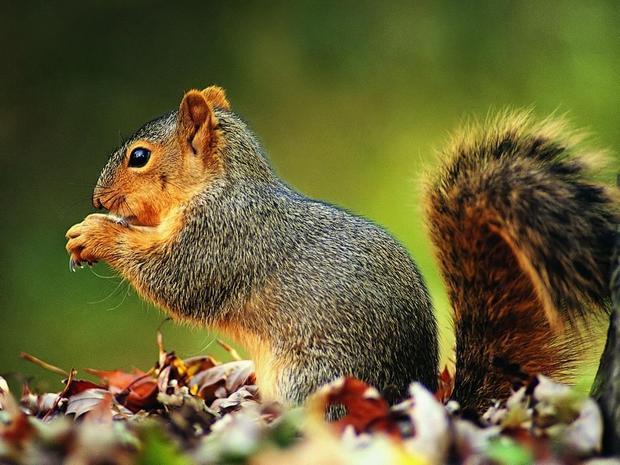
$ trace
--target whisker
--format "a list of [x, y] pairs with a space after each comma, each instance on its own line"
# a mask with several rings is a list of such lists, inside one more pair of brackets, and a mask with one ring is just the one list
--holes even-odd
[[167, 180], [166, 183], [169, 184], [174, 187], [178, 188], [180, 190], [184, 190], [185, 188], [185, 187], [181, 185], [176, 183], [173, 181]]
[[102, 197], [101, 203], [104, 204], [108, 204], [108, 207], [104, 207], [107, 208], [111, 212], [114, 208], [118, 199], [120, 196], [119, 194], [115, 192], [111, 192], [107, 197], [103, 198]]
[[208, 351], [209, 348], [216, 342], [217, 338], [216, 336], [213, 336], [211, 340], [202, 348], [198, 351], [198, 354], [203, 354]]
[[122, 306], [128, 296], [130, 292], [131, 286], [129, 282], [128, 281], [124, 281], [127, 282], [127, 288], [124, 296], [119, 304], [113, 307], [106, 309], [106, 312], [113, 311], [117, 309]]
[[131, 215], [131, 216], [136, 217], [136, 216], [129, 204], [126, 200], [127, 199], [123, 199], [123, 204], [129, 211]]
[[108, 199], [105, 200], [106, 203], [110, 200], [110, 202], [107, 208], [110, 211], [116, 211], [119, 204], [120, 204], [121, 200], [121, 196], [120, 195], [116, 195], [111, 197], [111, 199]]
[[124, 279], [121, 279], [115, 288], [108, 295], [103, 298], [99, 300], [93, 301], [88, 302], [89, 305], [94, 305], [102, 303], [114, 296], [120, 288], [125, 281]]
[[[106, 276], [98, 274], [94, 269], [89, 267], [91, 273], [95, 275], [97, 277], [103, 279], [112, 279], [119, 278], [119, 275], [115, 274], [110, 276]], [[124, 279], [125, 278], [121, 278], [121, 283]]]

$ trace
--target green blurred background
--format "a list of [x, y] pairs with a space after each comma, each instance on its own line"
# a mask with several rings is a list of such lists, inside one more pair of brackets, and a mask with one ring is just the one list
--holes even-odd
[[[92, 211], [89, 194], [102, 166], [122, 135], [127, 135], [146, 121], [177, 106], [185, 89], [216, 83], [226, 88], [234, 109], [252, 124], [282, 177], [306, 194], [338, 204], [381, 223], [404, 243], [423, 270], [439, 313], [445, 360], [452, 344], [449, 309], [424, 230], [419, 200], [421, 173], [434, 167], [434, 151], [465, 116], [481, 116], [506, 106], [535, 108], [536, 115], [568, 112], [577, 126], [590, 128], [598, 145], [614, 149], [620, 146], [618, 126], [620, 58], [620, 4], [615, 0], [606, 2], [556, 1], [487, 2], [429, 1], [400, 3], [366, 2], [194, 2], [4, 2], [0, 8], [2, 49], [0, 81], [0, 188], [2, 207], [0, 226], [0, 371], [14, 386], [32, 375], [43, 388], [59, 389], [58, 377], [18, 359], [19, 351], [27, 351], [64, 368], [149, 368], [156, 359], [155, 332], [166, 316], [142, 301], [104, 265], [70, 274], [64, 246], [66, 229]], [[163, 327], [167, 346], [186, 356], [209, 352], [224, 356], [208, 331], [167, 323]]]

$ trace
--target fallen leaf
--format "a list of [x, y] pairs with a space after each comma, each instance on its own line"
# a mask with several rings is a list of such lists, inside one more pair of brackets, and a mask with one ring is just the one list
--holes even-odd
[[202, 398], [209, 404], [217, 398], [224, 398], [236, 391], [243, 385], [251, 385], [255, 383], [254, 366], [253, 362], [249, 361], [233, 361], [216, 366], [198, 373], [192, 378], [189, 384], [190, 390]]
[[586, 399], [583, 403], [577, 419], [568, 426], [564, 432], [562, 439], [563, 446], [579, 457], [588, 457], [601, 452], [603, 435], [603, 422], [601, 413], [598, 405], [593, 399]]
[[320, 417], [331, 407], [340, 405], [345, 408], [346, 414], [340, 420], [333, 422], [333, 427], [341, 432], [351, 425], [356, 433], [380, 431], [396, 439], [401, 437], [398, 425], [391, 419], [389, 405], [376, 389], [357, 379], [348, 377], [344, 377], [326, 385], [317, 392], [310, 401], [312, 407]]
[[160, 405], [157, 400], [157, 396], [159, 392], [157, 381], [148, 375], [146, 375], [136, 380], [120, 393], [116, 395], [116, 399], [123, 405], [133, 412], [136, 412], [140, 410], [146, 410], [156, 408]]
[[40, 417], [45, 415], [53, 409], [59, 407], [59, 393], [54, 393], [34, 394], [25, 386], [23, 390], [21, 399], [20, 400], [20, 404], [30, 412], [34, 416]]
[[445, 461], [452, 440], [448, 415], [444, 407], [422, 384], [416, 382], [411, 384], [409, 390], [412, 401], [408, 406], [406, 410], [411, 420], [415, 434], [405, 440], [405, 446], [408, 451], [424, 457], [432, 464], [439, 464]]
[[63, 391], [63, 397], [69, 397], [80, 393], [88, 389], [105, 389], [105, 386], [99, 385], [87, 380], [72, 379], [69, 383], [68, 387]]
[[128, 386], [147, 375], [148, 374], [140, 370], [134, 369], [133, 373], [128, 373], [118, 370], [106, 370], [86, 369], [85, 371], [90, 374], [96, 376], [106, 383], [112, 393], [116, 393], [121, 392], [127, 388]]
[[231, 393], [228, 397], [215, 399], [209, 407], [219, 413], [228, 412], [240, 406], [243, 402], [252, 401], [258, 401], [258, 390], [257, 386], [251, 385], [246, 385]]
[[88, 389], [68, 398], [66, 413], [75, 415], [76, 419], [98, 407], [110, 393], [104, 389], [96, 388], [94, 389]]
[[435, 396], [438, 401], [444, 404], [449, 401], [453, 391], [454, 387], [454, 378], [451, 374], [446, 364], [443, 370], [439, 373], [438, 378], [438, 386], [435, 392]]
[[15, 446], [21, 447], [33, 434], [34, 430], [27, 415], [19, 407], [17, 403], [8, 391], [9, 390], [0, 392], [0, 403], [3, 407], [3, 411], [7, 412], [10, 419], [8, 423], [0, 422], [0, 438]]

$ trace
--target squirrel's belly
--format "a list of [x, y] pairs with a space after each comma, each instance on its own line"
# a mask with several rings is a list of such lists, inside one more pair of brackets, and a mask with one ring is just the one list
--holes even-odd
[[261, 398], [262, 399], [282, 402], [284, 400], [278, 388], [280, 372], [284, 361], [274, 356], [271, 346], [268, 341], [255, 334], [243, 329], [226, 324], [220, 324], [215, 325], [214, 329], [218, 330], [238, 343], [249, 353], [250, 359], [254, 361], [255, 366], [256, 380]]
[[248, 350], [252, 355], [255, 365], [256, 377], [260, 395], [263, 400], [281, 401], [283, 400], [278, 388], [279, 363], [274, 357], [269, 347], [262, 347], [251, 349], [248, 346]]

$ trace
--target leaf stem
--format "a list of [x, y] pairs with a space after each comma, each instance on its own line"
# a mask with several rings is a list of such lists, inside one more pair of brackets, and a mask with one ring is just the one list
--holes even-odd
[[48, 371], [55, 373], [64, 377], [69, 377], [70, 373], [63, 369], [48, 363], [32, 355], [25, 352], [21, 352], [20, 357]]

